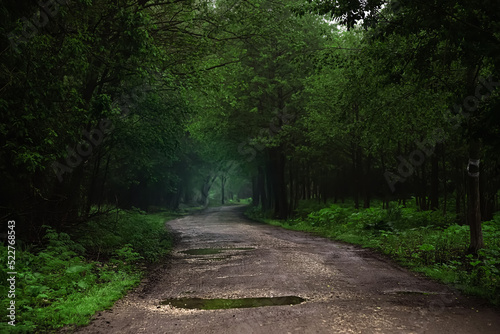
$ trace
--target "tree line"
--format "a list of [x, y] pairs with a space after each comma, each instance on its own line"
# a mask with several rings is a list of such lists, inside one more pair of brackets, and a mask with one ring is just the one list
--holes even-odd
[[[219, 82], [206, 97], [198, 97], [209, 104], [195, 123], [203, 142], [214, 144], [232, 142], [231, 159], [240, 160], [252, 182], [253, 203], [281, 219], [292, 217], [300, 200], [313, 199], [323, 202], [353, 199], [355, 207], [369, 207], [374, 199], [382, 200], [386, 207], [391, 200], [404, 204], [413, 200], [421, 210], [441, 210], [444, 215], [455, 215], [458, 223], [471, 225], [472, 252], [482, 247], [481, 220], [489, 220], [498, 209], [499, 172], [498, 145], [499, 36], [496, 27], [499, 21], [497, 4], [478, 1], [333, 1], [262, 2], [260, 7], [268, 10], [259, 17], [262, 34], [256, 38], [238, 41], [241, 61], [217, 70], [211, 77]], [[234, 57], [234, 46], [221, 51], [222, 58]], [[249, 12], [253, 8], [240, 8]], [[207, 102], [213, 98], [220, 102]]]
[[5, 183], [1, 196], [2, 218], [23, 221], [32, 238], [43, 224], [59, 227], [70, 226], [115, 206], [147, 208], [166, 206], [176, 208], [182, 203], [205, 204], [216, 189], [222, 203], [236, 195], [251, 196], [254, 204], [282, 219], [292, 217], [301, 199], [315, 199], [320, 202], [353, 200], [355, 207], [369, 207], [376, 198], [386, 205], [391, 201], [415, 202], [421, 210], [438, 210], [471, 227], [472, 252], [482, 247], [481, 220], [490, 219], [499, 208], [500, 162], [498, 158], [500, 37], [498, 31], [500, 4], [488, 1], [429, 0], [309, 1], [232, 0], [202, 1], [87, 0], [53, 1], [44, 5], [4, 1], [0, 6], [2, 34], [0, 109], [1, 139], [0, 169]]

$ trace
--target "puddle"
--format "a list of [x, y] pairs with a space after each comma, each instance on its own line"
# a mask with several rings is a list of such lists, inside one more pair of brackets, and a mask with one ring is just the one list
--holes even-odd
[[232, 256], [225, 256], [223, 257], [214, 257], [206, 258], [202, 258], [199, 260], [208, 261], [223, 261], [228, 259]]
[[219, 254], [227, 251], [236, 250], [250, 250], [255, 249], [251, 247], [247, 247], [245, 248], [209, 248], [191, 249], [180, 252], [182, 253], [190, 255], [208, 255]]
[[222, 250], [221, 249], [207, 248], [205, 249], [193, 249], [182, 251], [180, 252], [182, 253], [190, 255], [207, 255], [218, 254], [222, 252]]
[[397, 291], [396, 294], [400, 294], [417, 295], [433, 295], [436, 293], [429, 292], [413, 291]]
[[305, 301], [305, 299], [295, 296], [287, 296], [283, 297], [268, 297], [252, 298], [230, 299], [213, 299], [191, 298], [187, 298], [169, 299], [161, 302], [162, 305], [171, 305], [175, 307], [189, 309], [215, 310], [216, 309], [248, 308], [268, 306], [291, 305], [299, 304]]
[[393, 290], [395, 291], [390, 291], [390, 293], [408, 295], [434, 295], [437, 293], [431, 292], [422, 291], [406, 290]]

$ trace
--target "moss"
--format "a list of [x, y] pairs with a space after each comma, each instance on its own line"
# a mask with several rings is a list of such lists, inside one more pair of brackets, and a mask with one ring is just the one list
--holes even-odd
[[305, 301], [305, 299], [295, 296], [287, 296], [283, 297], [266, 297], [252, 298], [230, 299], [213, 299], [191, 298], [168, 299], [160, 303], [164, 305], [171, 305], [178, 308], [212, 310], [219, 309], [248, 308], [269, 306], [290, 305], [294, 305], [299, 304]]

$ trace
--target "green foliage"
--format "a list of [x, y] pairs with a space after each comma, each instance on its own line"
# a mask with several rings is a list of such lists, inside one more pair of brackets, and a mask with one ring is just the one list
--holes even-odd
[[351, 210], [337, 206], [338, 205], [332, 205], [331, 207], [322, 209], [317, 212], [313, 212], [308, 215], [307, 219], [312, 226], [327, 227], [331, 225], [338, 224], [345, 224], [347, 219], [350, 214]]
[[172, 244], [172, 237], [165, 228], [164, 222], [173, 215], [167, 212], [162, 213], [148, 214], [141, 210], [134, 210], [128, 211], [116, 210], [108, 214], [100, 215], [95, 217], [75, 231], [74, 234], [85, 248], [88, 255], [96, 259], [102, 258], [107, 259], [111, 258], [115, 253], [118, 248], [128, 247], [149, 262], [155, 262], [161, 257], [169, 252]]
[[[16, 328], [9, 327], [3, 322], [0, 326], [0, 331], [19, 332], [36, 332], [60, 328], [64, 326], [75, 326], [87, 324], [96, 311], [111, 307], [113, 303], [139, 282], [142, 274], [138, 268], [143, 260], [152, 262], [163, 256], [170, 250], [172, 240], [164, 225], [165, 220], [173, 215], [166, 213], [147, 215], [140, 212], [128, 212], [120, 211], [117, 219], [116, 214], [96, 218], [83, 226], [81, 230], [71, 238], [68, 234], [55, 231], [52, 227], [45, 226], [44, 246], [39, 249], [16, 249], [16, 310]], [[0, 316], [5, 317], [8, 300], [6, 288], [4, 284], [0, 290], [2, 298]], [[4, 266], [0, 271], [0, 278], [5, 281], [8, 276]], [[7, 258], [7, 247], [1, 245], [0, 250], [2, 257]], [[89, 260], [85, 256], [94, 258]]]
[[[87, 323], [95, 311], [104, 307], [108, 307], [128, 289], [138, 282], [140, 275], [131, 265], [127, 265], [121, 262], [114, 267], [96, 262], [86, 260], [83, 256], [82, 246], [71, 240], [67, 234], [55, 232], [52, 228], [47, 228], [46, 238], [48, 245], [37, 253], [27, 250], [16, 250], [16, 269], [18, 273], [16, 277], [16, 327], [9, 327], [3, 322], [0, 328], [13, 332], [35, 332], [70, 325]], [[4, 297], [1, 302], [2, 308], [1, 316], [5, 317], [6, 304], [10, 301]], [[7, 254], [7, 247], [1, 246], [0, 251], [2, 256]], [[3, 268], [0, 274], [1, 278], [6, 280], [7, 274]], [[6, 289], [2, 288], [2, 296], [7, 296]]]
[[311, 213], [315, 211], [319, 211], [326, 206], [322, 203], [321, 203], [316, 200], [303, 200], [299, 202], [297, 207], [294, 212], [296, 217], [301, 218], [305, 218]]
[[[386, 211], [379, 207], [374, 207], [362, 210], [355, 210], [337, 204], [333, 204], [329, 207], [320, 209], [307, 214], [306, 221], [313, 226], [327, 227], [333, 224], [349, 224], [361, 228], [375, 232], [386, 231], [401, 231], [414, 228], [434, 226], [446, 226], [450, 223], [450, 219], [444, 218], [439, 212], [425, 211], [419, 211], [414, 208], [407, 208], [392, 202]], [[300, 205], [297, 212], [299, 217], [312, 208], [311, 204], [305, 205]], [[320, 203], [316, 206], [322, 206]]]

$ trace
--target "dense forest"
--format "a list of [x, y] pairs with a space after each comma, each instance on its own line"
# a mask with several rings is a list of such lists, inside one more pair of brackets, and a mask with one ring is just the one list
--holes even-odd
[[84, 221], [110, 204], [124, 208], [177, 207], [183, 203], [206, 203], [210, 191], [217, 191], [220, 198], [253, 197], [253, 203], [283, 219], [293, 216], [300, 199], [343, 201], [352, 198], [356, 207], [369, 207], [372, 200], [415, 202], [421, 210], [437, 210], [454, 215], [459, 223], [470, 222], [480, 235], [479, 221], [491, 219], [498, 206], [498, 192], [500, 184], [498, 95], [499, 39], [499, 4], [494, 1], [261, 1], [49, 1], [41, 4], [4, 1], [1, 7], [3, 40], [2, 62], [1, 123], [2, 219], [17, 219], [27, 238], [34, 238], [39, 227], [45, 224], [58, 228]]
[[16, 237], [27, 244], [38, 244], [48, 228], [68, 234], [82, 224], [119, 208], [151, 212], [250, 199], [253, 207], [283, 221], [297, 217], [301, 201], [308, 200], [325, 205], [348, 202], [356, 209], [369, 208], [376, 204], [387, 210], [392, 202], [440, 214], [454, 224], [471, 226], [469, 252], [476, 254], [484, 245], [481, 221], [492, 220], [499, 209], [500, 162], [500, 2], [492, 0], [374, 0], [360, 1], [324, 0], [53, 0], [34, 2], [4, 0], [0, 5], [1, 38], [0, 97], [0, 171], [2, 178], [0, 213], [5, 234], [8, 220], [16, 221]]

